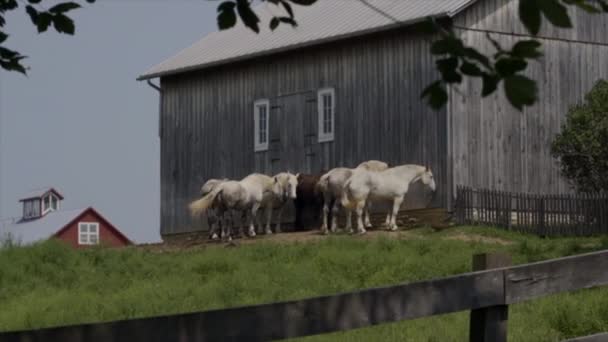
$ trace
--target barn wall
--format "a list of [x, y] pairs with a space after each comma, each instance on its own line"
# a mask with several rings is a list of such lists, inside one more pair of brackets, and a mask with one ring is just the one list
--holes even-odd
[[[539, 62], [530, 65], [527, 75], [538, 81], [540, 100], [538, 104], [521, 112], [513, 108], [506, 99], [501, 87], [496, 95], [484, 99], [480, 99], [481, 83], [476, 80], [468, 80], [458, 87], [451, 90], [449, 116], [452, 136], [450, 150], [454, 173], [454, 185], [458, 184], [503, 190], [539, 193], [563, 193], [571, 190], [566, 181], [560, 176], [556, 161], [550, 156], [550, 143], [560, 128], [569, 107], [581, 101], [597, 80], [608, 77], [608, 15], [590, 15], [577, 11], [573, 13], [575, 29], [567, 30], [551, 28], [544, 21], [540, 40], [543, 44], [544, 56]], [[510, 32], [523, 32], [517, 18], [517, 1], [484, 0], [467, 10], [455, 23], [461, 26], [468, 26], [483, 32], [461, 29], [461, 34], [469, 44], [487, 51], [494, 51], [488, 42], [483, 31], [487, 29], [504, 33], [493, 32], [491, 36], [507, 48], [523, 37], [514, 37]]]
[[90, 248], [91, 246], [78, 245], [78, 222], [95, 222], [99, 224], [99, 238], [102, 245], [112, 247], [120, 247], [129, 245], [129, 243], [125, 242], [120, 236], [116, 235], [112, 229], [102, 220], [95, 214], [91, 212], [88, 212], [68, 227], [60, 232], [56, 237], [57, 238], [67, 243], [74, 248]]
[[[208, 178], [223, 177], [239, 179], [252, 172], [274, 173], [286, 169], [303, 172], [317, 172], [338, 166], [353, 167], [364, 160], [379, 159], [394, 164], [417, 163], [430, 165], [434, 171], [438, 188], [433, 205], [443, 205], [446, 200], [447, 179], [446, 158], [446, 111], [433, 112], [420, 99], [421, 90], [437, 77], [428, 53], [428, 41], [417, 35], [395, 31], [383, 34], [265, 58], [250, 62], [162, 79], [161, 124], [161, 229], [162, 235], [198, 230], [204, 223], [191, 220], [187, 211], [187, 204], [197, 197], [202, 182]], [[336, 91], [336, 129], [334, 142], [317, 144], [316, 90], [325, 87], [334, 87]], [[268, 97], [271, 102], [270, 151], [253, 153], [253, 101]], [[408, 206], [425, 205], [410, 199]]]

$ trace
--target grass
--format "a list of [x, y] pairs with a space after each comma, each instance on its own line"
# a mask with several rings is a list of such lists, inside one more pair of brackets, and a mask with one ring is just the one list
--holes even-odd
[[[0, 251], [0, 331], [16, 330], [178, 313], [310, 297], [363, 288], [427, 279], [470, 271], [472, 254], [500, 250], [510, 253], [517, 264], [608, 248], [608, 238], [556, 238], [544, 239], [482, 227], [464, 227], [438, 232], [427, 229], [419, 229], [402, 234], [409, 239], [379, 237], [371, 240], [345, 236], [330, 237], [319, 242], [281, 244], [263, 241], [234, 248], [213, 247], [175, 252], [158, 253], [135, 248], [117, 250], [100, 248], [83, 251], [76, 251], [58, 242], [50, 241], [28, 247], [18, 247], [7, 244]], [[509, 307], [509, 341], [554, 341], [608, 330], [608, 287], [557, 295]], [[465, 341], [468, 333], [468, 312], [452, 314], [333, 334], [297, 339], [301, 341]]]

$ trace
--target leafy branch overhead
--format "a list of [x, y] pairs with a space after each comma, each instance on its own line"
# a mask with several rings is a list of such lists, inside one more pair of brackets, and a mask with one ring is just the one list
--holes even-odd
[[[428, 23], [423, 27], [431, 33], [438, 34], [440, 38], [431, 45], [431, 53], [442, 58], [436, 61], [437, 68], [441, 75], [441, 79], [428, 86], [421, 95], [435, 110], [443, 107], [447, 102], [448, 97], [446, 89], [447, 85], [461, 83], [464, 77], [480, 78], [482, 82], [482, 98], [493, 94], [501, 83], [508, 101], [516, 108], [521, 111], [524, 107], [533, 105], [538, 99], [538, 90], [536, 82], [523, 74], [530, 62], [542, 56], [541, 48], [542, 44], [538, 40], [528, 39], [517, 41], [510, 49], [505, 49], [489, 34], [485, 35], [496, 51], [493, 55], [486, 55], [471, 46], [467, 46], [454, 30], [458, 30], [450, 21], [440, 24], [430, 18]], [[608, 0], [519, 0], [519, 18], [531, 36], [537, 36], [540, 31], [543, 17], [553, 25], [562, 28], [572, 28], [572, 23], [566, 6], [576, 6], [590, 13], [608, 12]]]
[[[421, 96], [426, 99], [432, 108], [439, 109], [447, 104], [448, 96], [445, 86], [461, 83], [465, 77], [480, 78], [482, 83], [482, 98], [491, 95], [502, 85], [507, 98], [512, 105], [519, 110], [534, 104], [538, 98], [538, 90], [536, 82], [523, 74], [531, 61], [540, 58], [542, 43], [532, 38], [539, 34], [544, 17], [552, 25], [563, 28], [572, 28], [572, 22], [568, 12], [568, 7], [578, 7], [590, 13], [608, 12], [608, 0], [519, 0], [519, 19], [531, 36], [530, 39], [522, 39], [509, 48], [503, 47], [488, 34], [487, 38], [496, 50], [494, 54], [487, 54], [467, 45], [455, 30], [459, 30], [448, 20], [439, 23], [432, 19], [420, 27], [426, 31], [440, 37], [431, 46], [431, 54], [437, 56], [436, 67], [442, 77], [425, 88]], [[221, 3], [218, 7], [218, 26], [222, 29], [232, 28], [240, 17], [244, 25], [259, 33], [260, 20], [250, 6], [250, 0], [229, 0]], [[313, 5], [317, 0], [261, 0], [284, 7], [286, 16], [274, 17], [270, 20], [269, 27], [273, 30], [281, 23], [287, 23], [293, 26], [297, 25], [291, 3], [302, 5]]]
[[[222, 30], [232, 28], [237, 23], [237, 16], [242, 20], [243, 24], [258, 34], [260, 30], [259, 25], [260, 20], [251, 7], [251, 0], [228, 0], [221, 3], [218, 7], [218, 18], [217, 16], [218, 27]], [[295, 19], [292, 7], [292, 3], [298, 5], [306, 6], [314, 4], [317, 0], [261, 0], [282, 7], [285, 13], [285, 16], [274, 16], [269, 23], [269, 29], [274, 30], [282, 23], [288, 24], [294, 27], [298, 25]]]
[[[71, 35], [75, 34], [75, 26], [73, 20], [69, 17], [67, 13], [82, 6], [76, 2], [65, 2], [57, 4], [49, 8], [48, 10], [42, 7], [42, 0], [29, 0], [25, 1], [11, 0], [0, 0], [0, 67], [6, 70], [26, 73], [26, 68], [21, 61], [27, 57], [18, 52], [10, 49], [4, 46], [4, 42], [8, 39], [9, 35], [3, 30], [6, 23], [4, 18], [7, 12], [18, 9], [20, 5], [24, 5], [25, 12], [28, 14], [33, 25], [37, 27], [38, 33], [46, 32], [51, 25], [57, 32]], [[85, 1], [92, 4], [95, 0], [87, 0]]]

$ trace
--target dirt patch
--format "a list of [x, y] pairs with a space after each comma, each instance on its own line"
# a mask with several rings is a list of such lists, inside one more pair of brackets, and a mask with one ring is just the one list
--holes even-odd
[[478, 242], [492, 244], [507, 245], [511, 245], [515, 242], [509, 240], [493, 237], [487, 237], [482, 235], [474, 234], [466, 234], [461, 232], [456, 234], [444, 237], [444, 239], [464, 241], [467, 242]]
[[317, 229], [312, 231], [296, 232], [290, 232], [268, 235], [260, 234], [253, 238], [245, 237], [237, 237], [230, 243], [209, 240], [206, 234], [189, 234], [178, 238], [172, 237], [170, 241], [159, 243], [138, 245], [137, 247], [148, 251], [158, 253], [173, 252], [192, 249], [203, 249], [212, 246], [223, 246], [230, 247], [264, 242], [281, 243], [304, 243], [320, 241], [326, 239], [330, 236], [349, 236], [355, 239], [362, 239], [369, 240], [384, 236], [392, 238], [407, 239], [414, 239], [420, 237], [415, 231], [407, 230], [394, 232], [383, 230], [368, 230], [366, 234], [362, 235], [350, 235], [342, 231], [334, 234], [326, 235], [321, 234]]

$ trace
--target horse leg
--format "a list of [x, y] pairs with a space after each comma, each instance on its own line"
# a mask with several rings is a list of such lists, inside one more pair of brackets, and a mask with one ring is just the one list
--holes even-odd
[[324, 200], [321, 214], [322, 216], [322, 225], [320, 229], [323, 234], [328, 234], [328, 219], [330, 211], [331, 200], [328, 196], [324, 194]]
[[364, 211], [365, 215], [365, 227], [368, 228], [368, 229], [372, 227], [371, 221], [370, 218], [370, 213], [371, 201], [368, 200], [366, 203]]
[[334, 233], [337, 231], [337, 220], [339, 209], [339, 204], [337, 200], [333, 203], [331, 212], [332, 214], [331, 226], [330, 230], [333, 234]]
[[282, 214], [284, 206], [285, 205], [283, 205], [278, 208], [277, 219], [277, 223], [275, 228], [275, 232], [277, 233], [281, 233], [281, 226]]
[[345, 226], [345, 230], [350, 233], [353, 233], [352, 222], [352, 216], [354, 215], [354, 211], [350, 210], [351, 209], [344, 208], [345, 218], [346, 221]]
[[391, 215], [392, 211], [389, 210], [389, 212], [387, 214], [385, 222], [385, 226], [386, 228], [390, 228], [391, 219]]
[[270, 235], [272, 234], [271, 226], [272, 212], [272, 206], [270, 203], [265, 210], [266, 218], [265, 234]]
[[357, 233], [360, 234], [365, 234], [366, 230], [363, 223], [363, 214], [365, 206], [365, 202], [363, 201], [359, 201], [356, 206], [357, 222]]
[[396, 218], [400, 207], [404, 199], [404, 196], [394, 198], [393, 207], [392, 211], [390, 228], [389, 229], [395, 232], [398, 228], [396, 221]]
[[261, 204], [257, 203], [253, 205], [251, 209], [251, 213], [249, 227], [249, 236], [251, 237], [255, 237], [256, 235], [255, 227], [254, 222], [257, 221], [257, 212]]

